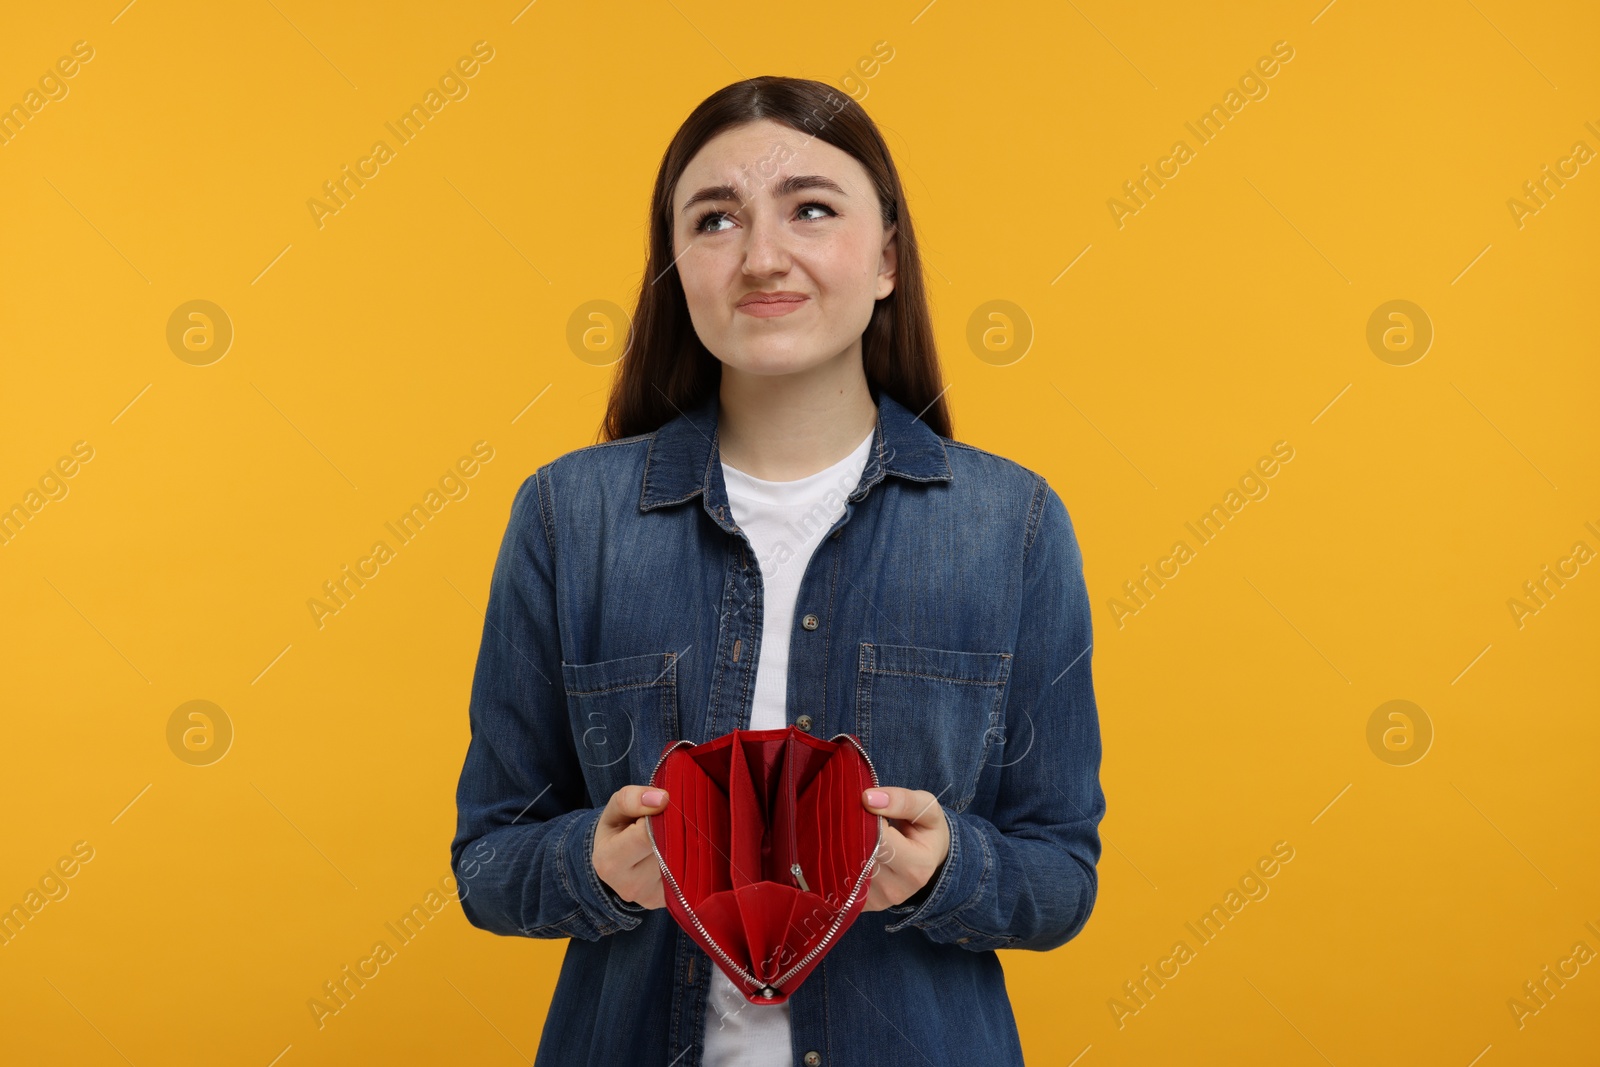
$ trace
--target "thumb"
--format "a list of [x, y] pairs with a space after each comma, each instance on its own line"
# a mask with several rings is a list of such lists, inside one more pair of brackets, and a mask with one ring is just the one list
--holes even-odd
[[941, 815], [938, 808], [937, 797], [925, 790], [915, 790], [898, 787], [877, 787], [863, 791], [863, 802], [867, 809], [888, 818], [923, 825], [936, 825]]
[[617, 790], [610, 798], [601, 816], [601, 822], [617, 829], [624, 828], [638, 818], [650, 814], [657, 814], [665, 808], [669, 800], [667, 792], [657, 787], [630, 785]]

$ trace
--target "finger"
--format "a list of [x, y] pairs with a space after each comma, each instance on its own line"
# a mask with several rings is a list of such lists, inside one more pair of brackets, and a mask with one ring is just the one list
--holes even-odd
[[632, 901], [648, 909], [661, 908], [665, 906], [664, 891], [665, 887], [658, 862], [652, 857], [632, 867], [627, 875], [629, 884], [639, 888]]
[[903, 834], [891, 825], [886, 824], [878, 847], [873, 854], [875, 865], [874, 879], [895, 869], [896, 859], [907, 843]]
[[611, 797], [601, 815], [601, 822], [615, 829], [621, 829], [641, 816], [658, 813], [664, 809], [669, 799], [665, 790], [653, 787], [637, 785], [627, 785], [616, 791]]
[[632, 899], [637, 903], [644, 904], [652, 892], [660, 889], [663, 881], [659, 866], [653, 855], [647, 854], [646, 858], [632, 865], [626, 876], [628, 883], [636, 889], [637, 895]]
[[647, 860], [655, 867], [654, 853], [644, 827], [643, 820], [639, 819], [631, 823], [614, 836], [609, 847], [621, 862], [635, 868]]
[[868, 810], [892, 819], [900, 820], [921, 826], [936, 826], [942, 818], [935, 795], [923, 790], [914, 790], [897, 787], [879, 787], [863, 791], [863, 801]]

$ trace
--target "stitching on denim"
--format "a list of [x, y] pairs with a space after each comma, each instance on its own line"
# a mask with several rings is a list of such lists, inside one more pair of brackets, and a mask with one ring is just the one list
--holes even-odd
[[992, 852], [987, 836], [978, 827], [973, 827], [972, 831], [979, 840], [980, 849], [983, 858], [977, 887], [968, 899], [950, 911], [950, 918], [954, 919], [962, 912], [972, 907], [983, 894], [988, 883], [993, 862]]
[[653, 460], [653, 454], [658, 430], [649, 434], [650, 442], [647, 452], [641, 484], [638, 506], [641, 511], [646, 510], [646, 500], [650, 483], [651, 464]]
[[[626, 439], [632, 442], [647, 437], [650, 443], [647, 453], [639, 500], [639, 510], [644, 511], [651, 510], [652, 506], [645, 504], [650, 484], [651, 464], [660, 429], [647, 434]], [[657, 506], [675, 505], [691, 499], [695, 495], [704, 491], [704, 484], [693, 488], [687, 494], [674, 500], [659, 501]], [[590, 448], [603, 447], [607, 444], [621, 444], [621, 440], [588, 447]]]
[[728, 668], [728, 661], [722, 654], [720, 642], [724, 636], [722, 621], [725, 616], [731, 617], [738, 614], [738, 580], [733, 558], [737, 545], [730, 542], [725, 572], [724, 589], [718, 607], [718, 628], [717, 637], [719, 646], [712, 670], [711, 689], [707, 706], [710, 710], [705, 726], [711, 736], [718, 736], [727, 730], [719, 731], [724, 683]]
[[[653, 674], [649, 681], [623, 681], [588, 689], [566, 688], [567, 693], [576, 696], [587, 696], [604, 694], [627, 689], [648, 688], [658, 686], [675, 686], [678, 657], [676, 651], [669, 650], [661, 652], [640, 654], [636, 656], [620, 657], [624, 659], [645, 661], [645, 671]], [[620, 661], [614, 660], [591, 664], [570, 664], [562, 661], [563, 681], [568, 673], [576, 673], [580, 669], [600, 666]]]
[[537, 503], [541, 525], [550, 555], [553, 571], [556, 557], [554, 517], [553, 512], [553, 495], [547, 512], [546, 505], [546, 486], [549, 476], [550, 464], [538, 468], [534, 475]]
[[948, 448], [954, 448], [961, 449], [993, 458], [1003, 460], [1014, 465], [1022, 466], [1012, 459], [963, 441], [952, 439], [941, 438], [941, 442]]
[[573, 828], [581, 819], [568, 819], [556, 844], [557, 870], [564, 892], [576, 903], [588, 926], [600, 935], [604, 935], [612, 931], [604, 928], [603, 922], [596, 922], [588, 906], [573, 889], [573, 881], [568, 870], [567, 840]]
[[569, 819], [563, 826], [555, 844], [556, 872], [563, 891], [568, 898], [578, 905], [579, 912], [583, 910], [583, 903], [572, 890], [571, 882], [567, 870], [567, 863], [566, 842], [575, 820]]
[[949, 439], [941, 439], [948, 453], [948, 449], [958, 449], [998, 461], [1009, 471], [1019, 473], [1031, 478], [1040, 478], [1039, 473], [1012, 458], [979, 447], [966, 442]]
[[997, 940], [1003, 945], [991, 947], [1002, 947], [1021, 940], [1021, 936], [1009, 934], [996, 934], [976, 929], [952, 915], [948, 921], [967, 933], [971, 939]]
[[1043, 510], [1049, 490], [1048, 484], [1044, 478], [1036, 474], [1036, 481], [1025, 525], [1022, 559], [1022, 564], [1026, 564], [1040, 527]]
[[[621, 930], [632, 929], [643, 920], [627, 914], [612, 906], [608, 895], [591, 863], [585, 863], [584, 868], [592, 890], [601, 903], [609, 925], [603, 923], [595, 924], [602, 935], [608, 935]], [[583, 845], [586, 855], [592, 855], [594, 836], [597, 831], [598, 817], [590, 825], [590, 829], [586, 831]]]
[[[1004, 682], [956, 678], [912, 670], [896, 670], [884, 668], [875, 668], [872, 673], [889, 676], [912, 677], [955, 685], [967, 685], [998, 688]], [[1009, 657], [1010, 653], [998, 653], [1001, 655]]]
[[598, 442], [574, 449], [563, 455], [574, 455], [586, 452], [625, 444], [634, 443], [654, 437], [656, 431], [648, 431], [641, 433], [607, 441]]
[[875, 646], [867, 642], [861, 642], [858, 651], [858, 663], [856, 675], [856, 733], [866, 750], [871, 751], [871, 686], [869, 681], [874, 657]]
[[[820, 677], [826, 680], [829, 676], [834, 629], [831, 624], [836, 618], [839, 582], [844, 552], [836, 547], [833, 551], [833, 566], [828, 587], [827, 608], [829, 624], [825, 629], [821, 662], [822, 667]], [[822, 687], [822, 702], [820, 710], [820, 722], [813, 725], [820, 735], [825, 728], [829, 734], [835, 732], [832, 725], [834, 720], [829, 718], [829, 688], [825, 681]], [[841, 725], [843, 718], [842, 713], [837, 719]], [[827, 540], [832, 540], [834, 535], [828, 535]]]
[[[611, 921], [611, 928], [599, 932], [603, 934], [613, 934], [620, 929], [632, 929], [642, 921], [615, 907], [611, 907], [611, 897], [606, 895], [605, 886], [600, 885], [600, 874], [591, 862], [585, 862], [584, 869], [589, 875], [589, 888], [593, 888]], [[600, 819], [595, 819], [584, 834], [584, 854], [591, 857], [594, 852], [595, 833], [600, 829]]]
[[571, 932], [565, 926], [574, 919], [582, 915], [581, 907], [557, 921], [532, 928], [522, 928], [523, 935], [530, 937], [548, 937], [552, 933], [557, 933], [572, 936]]
[[678, 720], [677, 677], [678, 654], [672, 650], [664, 653], [667, 659], [667, 665], [658, 679], [665, 678], [666, 682], [661, 682], [660, 707], [658, 713], [662, 734], [669, 742], [681, 738], [681, 724]]
[[574, 696], [591, 696], [633, 689], [644, 689], [658, 687], [670, 687], [675, 684], [675, 680], [656, 680], [647, 682], [632, 682], [620, 683], [596, 689], [585, 689], [581, 690], [568, 688], [567, 692]]
[[[735, 708], [740, 711], [740, 721], [743, 722], [742, 711], [747, 703], [751, 703], [753, 715], [753, 698], [750, 694], [755, 681], [756, 669], [751, 665], [758, 662], [761, 649], [766, 607], [764, 587], [760, 594], [760, 609], [763, 614], [762, 625], [755, 625], [755, 612], [758, 597], [752, 596], [745, 602], [751, 610], [751, 622], [747, 624], [751, 638], [751, 650], [745, 661], [745, 668], [741, 671], [742, 681], [737, 692]], [[739, 588], [744, 571], [743, 567], [734, 578], [735, 589]], [[759, 576], [759, 561], [756, 570]]]
[[948, 895], [961, 854], [959, 828], [947, 810], [947, 821], [950, 831], [950, 849], [944, 866], [940, 871], [934, 887], [922, 904], [905, 918], [886, 928], [886, 932], [893, 933], [912, 925], [920, 929], [927, 930], [937, 927], [942, 920], [928, 921], [919, 917], [935, 911], [935, 903], [943, 903], [942, 898]]

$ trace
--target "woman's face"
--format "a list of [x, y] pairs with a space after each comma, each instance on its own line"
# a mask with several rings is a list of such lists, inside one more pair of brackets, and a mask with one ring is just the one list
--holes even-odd
[[707, 349], [727, 367], [762, 376], [803, 372], [836, 359], [860, 358], [860, 342], [876, 301], [893, 292], [896, 260], [893, 230], [885, 228], [870, 177], [858, 161], [836, 147], [775, 121], [763, 120], [724, 131], [704, 145], [688, 165], [674, 190], [673, 252], [694, 329]]

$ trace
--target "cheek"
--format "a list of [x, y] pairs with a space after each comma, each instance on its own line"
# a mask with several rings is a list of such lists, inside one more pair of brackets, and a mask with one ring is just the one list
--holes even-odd
[[834, 276], [856, 293], [863, 294], [868, 301], [874, 298], [873, 290], [878, 272], [880, 256], [875, 245], [862, 241], [853, 244], [848, 250], [843, 250], [837, 261]]
[[710, 264], [703, 262], [690, 263], [689, 260], [696, 258], [696, 253], [679, 260], [677, 266], [687, 302], [693, 312], [699, 313], [710, 307], [716, 300], [719, 289], [714, 272], [709, 269]]

